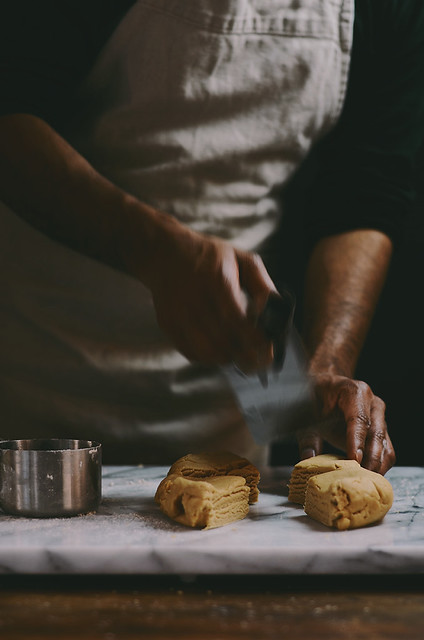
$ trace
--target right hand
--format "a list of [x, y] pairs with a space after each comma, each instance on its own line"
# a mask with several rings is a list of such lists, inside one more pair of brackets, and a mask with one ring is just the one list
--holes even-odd
[[152, 294], [158, 322], [163, 331], [170, 337], [177, 350], [190, 360], [207, 364], [225, 364], [233, 362], [244, 372], [251, 373], [267, 368], [271, 364], [273, 357], [272, 343], [256, 325], [257, 319], [264, 307], [268, 297], [275, 287], [259, 256], [233, 248], [230, 244], [216, 237], [209, 237], [195, 232], [176, 222], [166, 224], [165, 233], [160, 235], [160, 241], [155, 244], [155, 252], [152, 258], [146, 283]]

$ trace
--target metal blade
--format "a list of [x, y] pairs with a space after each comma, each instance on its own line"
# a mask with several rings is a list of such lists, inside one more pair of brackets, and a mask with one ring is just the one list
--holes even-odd
[[[275, 441], [312, 422], [316, 413], [313, 387], [307, 373], [307, 357], [300, 338], [292, 323], [294, 307], [293, 300], [285, 296], [282, 303], [272, 299], [271, 307], [267, 305], [265, 321], [263, 315], [261, 322], [267, 326], [263, 328], [273, 340], [276, 358], [271, 371], [253, 375], [246, 375], [234, 366], [226, 366], [224, 370], [252, 436], [258, 444], [265, 444]], [[269, 327], [273, 327], [272, 334]], [[280, 321], [285, 318], [285, 322]]]

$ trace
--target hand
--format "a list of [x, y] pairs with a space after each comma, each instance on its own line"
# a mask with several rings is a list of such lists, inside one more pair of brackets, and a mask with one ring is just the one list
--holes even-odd
[[325, 373], [314, 376], [318, 401], [320, 405], [323, 422], [299, 432], [298, 437], [300, 454], [302, 459], [322, 452], [323, 440], [346, 452], [348, 459], [355, 459], [366, 468], [384, 475], [395, 463], [395, 453], [387, 429], [385, 418], [385, 404], [380, 398], [374, 395], [371, 389], [365, 382], [354, 380], [344, 376]]
[[147, 283], [152, 293], [158, 322], [163, 331], [168, 334], [177, 350], [190, 360], [208, 364], [224, 364], [233, 362], [244, 372], [258, 371], [269, 366], [273, 358], [272, 343], [256, 325], [256, 321], [271, 291], [276, 289], [261, 260], [257, 255], [237, 250], [219, 238], [203, 236], [177, 223], [170, 223], [158, 243]]

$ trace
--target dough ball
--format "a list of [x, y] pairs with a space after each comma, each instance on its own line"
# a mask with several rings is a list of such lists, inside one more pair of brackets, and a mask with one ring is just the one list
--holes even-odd
[[316, 475], [310, 478], [307, 483], [304, 511], [311, 517], [328, 526], [343, 530], [361, 527], [381, 520], [393, 505], [393, 490], [389, 481], [380, 474], [361, 468], [357, 474], [345, 474], [339, 470]]

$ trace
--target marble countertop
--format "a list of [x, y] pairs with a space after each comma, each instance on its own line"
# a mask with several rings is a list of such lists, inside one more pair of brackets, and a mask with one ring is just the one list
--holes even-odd
[[128, 467], [103, 467], [103, 499], [98, 512], [72, 518], [34, 519], [8, 516], [0, 512], [0, 573], [35, 574], [170, 574], [185, 576], [212, 574], [386, 574], [424, 573], [424, 467], [395, 467], [386, 476], [392, 483], [395, 497], [393, 506], [381, 524], [350, 531], [332, 530], [306, 516], [302, 507], [288, 502], [286, 490], [291, 468], [270, 468], [262, 471], [259, 502], [251, 507], [248, 517], [242, 521], [212, 530], [193, 530], [166, 519], [153, 500], [158, 483], [168, 473], [165, 467]]

